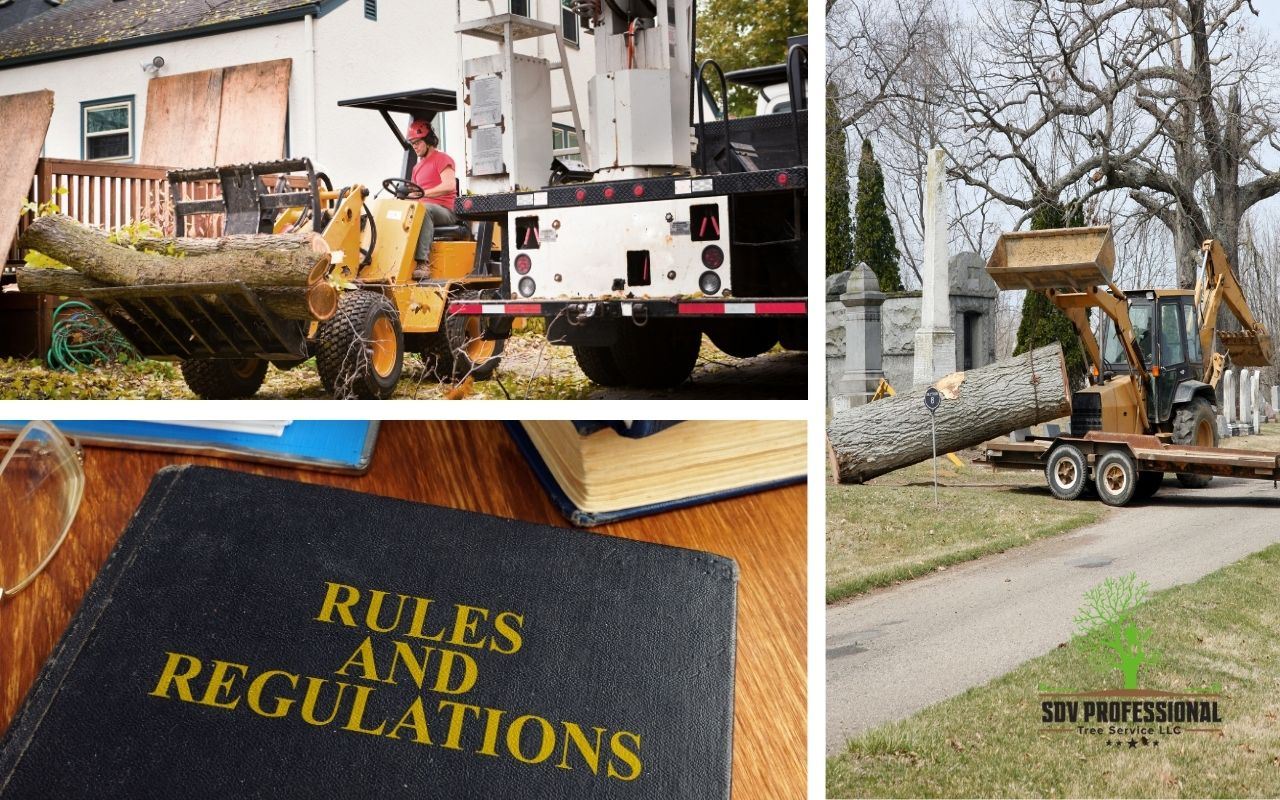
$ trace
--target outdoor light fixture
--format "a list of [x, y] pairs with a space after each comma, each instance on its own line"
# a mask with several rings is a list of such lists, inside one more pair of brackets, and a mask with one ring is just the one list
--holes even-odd
[[144, 73], [152, 74], [156, 73], [165, 66], [166, 62], [162, 56], [155, 56], [152, 60], [141, 62], [141, 68]]

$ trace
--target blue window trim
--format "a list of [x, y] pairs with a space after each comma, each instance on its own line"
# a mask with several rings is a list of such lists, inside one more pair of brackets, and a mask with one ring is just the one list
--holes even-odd
[[86, 139], [87, 131], [85, 121], [86, 110], [90, 107], [114, 104], [125, 102], [129, 103], [129, 133], [130, 151], [127, 163], [135, 163], [137, 150], [136, 131], [136, 95], [128, 95], [80, 102], [80, 160], [86, 160]]

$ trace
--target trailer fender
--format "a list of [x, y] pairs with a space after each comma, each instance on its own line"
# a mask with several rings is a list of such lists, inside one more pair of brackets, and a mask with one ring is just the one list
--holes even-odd
[[1179, 384], [1176, 388], [1172, 404], [1177, 405], [1189, 402], [1195, 397], [1202, 396], [1213, 406], [1217, 406], [1216, 392], [1212, 386], [1196, 380], [1188, 380]]

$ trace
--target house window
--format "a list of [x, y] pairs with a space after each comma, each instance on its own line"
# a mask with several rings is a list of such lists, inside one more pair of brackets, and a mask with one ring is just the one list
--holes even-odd
[[133, 157], [133, 110], [134, 98], [130, 96], [82, 103], [82, 156], [85, 160], [100, 161], [130, 161]]
[[377, 0], [364, 0], [364, 15], [366, 19], [377, 21]]
[[[580, 34], [577, 15], [571, 9], [571, 0], [560, 0], [561, 6], [561, 24], [565, 41], [576, 46], [580, 44]], [[528, 17], [533, 17], [530, 8], [530, 0], [510, 0], [510, 10], [512, 14]]]
[[571, 4], [571, 0], [561, 0], [561, 16], [562, 34], [565, 41], [576, 46], [580, 44], [580, 32], [577, 15], [572, 11]]
[[553, 138], [552, 146], [554, 151], [565, 151], [564, 155], [580, 154], [580, 148], [576, 131], [570, 126], [554, 122], [552, 134]]

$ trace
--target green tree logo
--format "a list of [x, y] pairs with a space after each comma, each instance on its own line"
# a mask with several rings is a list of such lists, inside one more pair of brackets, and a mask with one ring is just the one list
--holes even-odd
[[1138, 627], [1132, 620], [1133, 611], [1147, 598], [1149, 587], [1147, 582], [1137, 582], [1135, 572], [1123, 577], [1107, 579], [1084, 594], [1085, 602], [1074, 619], [1094, 666], [1102, 672], [1120, 671], [1124, 677], [1124, 689], [1137, 689], [1139, 670], [1143, 665], [1153, 665], [1159, 662], [1160, 652], [1148, 649], [1147, 642], [1151, 635], [1151, 630]]

